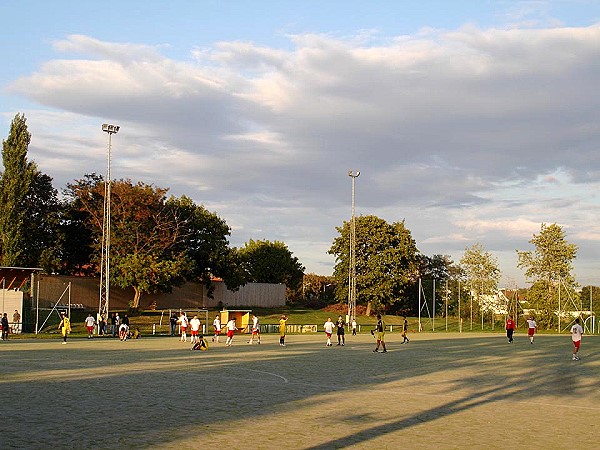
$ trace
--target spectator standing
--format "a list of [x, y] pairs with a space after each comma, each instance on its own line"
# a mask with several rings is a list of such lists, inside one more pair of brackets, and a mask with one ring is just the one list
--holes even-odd
[[172, 313], [169, 320], [170, 320], [170, 334], [171, 336], [175, 336], [176, 332], [176, 328], [177, 324], [178, 321], [176, 312], [172, 312]]
[[357, 335], [357, 323], [355, 318], [353, 318], [351, 323], [352, 331], [352, 335], [355, 336]]
[[9, 324], [8, 320], [7, 313], [4, 313], [1, 320], [2, 336], [2, 340], [8, 340], [9, 328]]
[[13, 332], [14, 334], [18, 334], [20, 330], [20, 323], [21, 317], [17, 309], [14, 313], [13, 316]]

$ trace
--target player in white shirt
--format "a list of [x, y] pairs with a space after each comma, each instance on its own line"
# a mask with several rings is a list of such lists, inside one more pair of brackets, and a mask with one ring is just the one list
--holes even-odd
[[228, 322], [226, 326], [227, 330], [227, 337], [226, 344], [227, 346], [231, 346], [235, 331], [238, 330], [236, 326], [236, 320], [237, 319], [233, 318], [228, 321]]
[[260, 331], [259, 320], [257, 316], [253, 314], [252, 319], [253, 317], [253, 322], [251, 332], [251, 337], [248, 343], [251, 344], [253, 343], [255, 337], [257, 338], [258, 342], [259, 345], [260, 343]]
[[331, 346], [332, 346], [331, 340], [331, 336], [335, 325], [331, 320], [331, 318], [328, 318], [326, 322], [324, 324], [324, 329], [327, 336], [327, 342], [326, 346], [330, 347]]
[[582, 327], [580, 324], [580, 318], [575, 318], [575, 324], [571, 327], [571, 331], [572, 339], [574, 345], [574, 349], [573, 353], [572, 360], [579, 360], [578, 352], [579, 350], [583, 333], [584, 332]]
[[537, 325], [535, 321], [531, 315], [530, 317], [527, 321], [528, 325], [528, 336], [530, 340], [530, 343], [533, 344], [534, 342], [534, 336], [536, 329]]
[[85, 320], [85, 325], [88, 332], [88, 339], [91, 339], [93, 336], [93, 332], [95, 324], [95, 320], [91, 313], [90, 313]]
[[214, 335], [212, 339], [213, 342], [219, 342], [219, 338], [221, 331], [221, 327], [220, 316], [217, 314], [213, 322], [214, 334]]
[[190, 321], [191, 338], [191, 342], [195, 344], [199, 342], [199, 331], [201, 326], [201, 322], [196, 315]]
[[180, 341], [185, 342], [187, 342], [187, 329], [189, 324], [188, 319], [185, 312], [182, 312], [180, 317], [178, 321], [180, 323], [181, 333]]

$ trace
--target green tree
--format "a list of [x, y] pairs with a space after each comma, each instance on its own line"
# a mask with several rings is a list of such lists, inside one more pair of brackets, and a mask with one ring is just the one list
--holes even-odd
[[209, 289], [209, 296], [212, 291], [211, 276], [216, 276], [223, 279], [228, 289], [235, 290], [245, 283], [245, 279], [237, 253], [229, 247], [230, 226], [215, 213], [209, 212], [203, 205], [196, 205], [189, 197], [183, 196], [179, 198], [171, 197], [166, 204], [172, 211], [172, 215], [176, 221], [182, 237], [177, 245], [178, 252], [185, 253], [193, 263], [192, 269], [187, 278], [193, 280], [200, 279]]
[[23, 256], [25, 247], [26, 235], [25, 225], [27, 216], [25, 201], [29, 193], [37, 169], [35, 163], [27, 161], [27, 154], [31, 136], [28, 131], [24, 115], [16, 115], [12, 122], [8, 138], [4, 140], [2, 153], [4, 170], [0, 178], [0, 235], [1, 264], [7, 266], [16, 266], [25, 265]]
[[247, 275], [247, 281], [261, 283], [281, 283], [285, 284], [288, 290], [288, 295], [293, 291], [299, 289], [302, 283], [304, 271], [304, 267], [283, 242], [278, 241], [258, 240], [250, 240], [238, 251], [245, 271]]
[[572, 265], [578, 250], [577, 246], [568, 242], [564, 231], [561, 226], [554, 224], [548, 225], [542, 222], [540, 233], [535, 236], [528, 242], [536, 247], [534, 251], [517, 251], [518, 259], [518, 267], [525, 270], [525, 275], [528, 281], [533, 283], [528, 293], [528, 300], [532, 307], [536, 309], [538, 322], [549, 329], [555, 325], [557, 316], [559, 289], [563, 289], [563, 298], [574, 298], [576, 285], [574, 277], [571, 273], [573, 269]]
[[95, 250], [98, 246], [97, 240], [102, 237], [97, 230], [102, 228], [101, 216], [96, 218], [87, 210], [103, 203], [103, 193], [98, 192], [96, 186], [104, 181], [102, 176], [97, 174], [87, 174], [81, 179], [72, 184], [67, 184], [67, 188], [63, 192], [64, 200], [61, 210], [61, 215], [58, 233], [61, 251], [61, 262], [60, 273], [69, 275], [90, 276], [97, 273], [96, 269]]
[[335, 290], [335, 279], [331, 276], [325, 276], [312, 273], [304, 274], [301, 291], [296, 293], [295, 298], [299, 300], [299, 302], [311, 307], [322, 307], [335, 302], [335, 298], [334, 294]]
[[[381, 310], [395, 303], [407, 302], [405, 290], [418, 278], [418, 250], [409, 230], [405, 226], [404, 221], [390, 224], [384, 220], [372, 215], [355, 217], [356, 243], [356, 280], [357, 304], [371, 304], [374, 309]], [[336, 296], [340, 302], [347, 298], [349, 277], [350, 222], [344, 222], [343, 226], [335, 228], [339, 233], [328, 253], [335, 255], [336, 263], [333, 275], [336, 281]]]
[[59, 230], [61, 215], [61, 204], [59, 200], [57, 191], [52, 185], [52, 178], [36, 170], [27, 195], [24, 200], [24, 206], [27, 217], [23, 225], [26, 238], [23, 243], [23, 249], [22, 260], [24, 265], [28, 267], [42, 267], [46, 273], [57, 272], [60, 268], [61, 247], [59, 237]]
[[[421, 285], [428, 298], [434, 297], [428, 286], [433, 286], [433, 280], [435, 280], [436, 315], [439, 312], [445, 312], [445, 302], [447, 293], [446, 288], [450, 289], [449, 308], [449, 312], [452, 314], [457, 307], [458, 299], [458, 280], [460, 277], [460, 269], [454, 262], [449, 255], [436, 254], [430, 257], [425, 255], [418, 255], [418, 277], [421, 278]], [[414, 314], [418, 313], [419, 284], [417, 279], [406, 292], [410, 301], [400, 312], [404, 314]]]
[[[477, 304], [480, 308], [483, 306], [481, 296], [486, 295], [496, 295], [501, 274], [499, 269], [497, 259], [490, 253], [486, 251], [480, 243], [477, 243], [472, 246], [466, 248], [460, 263], [465, 279], [466, 284], [470, 287], [471, 292], [471, 296], [475, 296]], [[469, 301], [468, 305], [469, 313], [472, 316], [477, 315], [475, 310]]]
[[[167, 189], [157, 188], [140, 182], [135, 184], [128, 180], [119, 180], [112, 183], [111, 220], [111, 281], [123, 288], [132, 287], [135, 295], [130, 303], [132, 308], [138, 308], [143, 293], [169, 291], [173, 286], [183, 282], [187, 274], [192, 272], [194, 263], [180, 245], [186, 237], [186, 229], [174, 214], [174, 209], [167, 205], [166, 196]], [[73, 192], [78, 198], [81, 209], [87, 213], [89, 226], [93, 230], [95, 254], [100, 255], [99, 247], [101, 243], [104, 186], [103, 182], [92, 183], [88, 178], [71, 185]], [[95, 263], [99, 262], [96, 256]]]

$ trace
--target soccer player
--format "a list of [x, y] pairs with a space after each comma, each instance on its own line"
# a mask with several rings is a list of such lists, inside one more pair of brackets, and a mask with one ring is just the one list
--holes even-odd
[[574, 345], [574, 349], [573, 353], [572, 360], [580, 360], [578, 353], [580, 347], [582, 336], [584, 331], [580, 323], [580, 318], [575, 318], [575, 324], [571, 327], [571, 331], [572, 339]]
[[195, 343], [199, 342], [199, 331], [201, 326], [201, 322], [195, 314], [190, 321], [191, 341], [191, 343]]
[[61, 321], [59, 324], [58, 329], [62, 331], [61, 332], [63, 337], [63, 344], [67, 344], [67, 337], [70, 332], [71, 332], [70, 319], [66, 316], [65, 312], [61, 312]]
[[85, 325], [88, 332], [88, 339], [91, 339], [93, 336], [93, 332], [95, 324], [95, 320], [92, 315], [90, 312], [85, 320]]
[[226, 345], [230, 347], [232, 345], [232, 341], [234, 336], [234, 331], [238, 330], [236, 326], [236, 320], [235, 318], [231, 318], [227, 323], [226, 327], [227, 331], [227, 336]]
[[345, 344], [345, 322], [340, 314], [336, 323], [337, 333], [338, 346], [344, 346]]
[[508, 343], [513, 343], [513, 334], [516, 327], [512, 315], [509, 315], [508, 319], [506, 321], [506, 326], [505, 326], [507, 338], [508, 338]]
[[407, 316], [404, 316], [403, 327], [402, 335], [403, 339], [403, 341], [401, 344], [407, 343], [411, 340], [407, 337], [408, 327], [408, 321], [406, 317]]
[[376, 319], [378, 319], [375, 330], [372, 331], [372, 334], [377, 333], [376, 340], [376, 349], [372, 352], [379, 352], [379, 348], [381, 344], [383, 349], [383, 353], [387, 352], [385, 341], [385, 324], [380, 314], [378, 314]]
[[326, 322], [324, 324], [324, 330], [326, 334], [327, 338], [327, 341], [326, 346], [328, 347], [332, 346], [331, 339], [332, 331], [333, 333], [334, 324], [331, 320], [331, 318], [328, 318]]
[[288, 317], [284, 315], [282, 315], [279, 322], [280, 340], [280, 346], [285, 346], [286, 325], [286, 323], [288, 319]]
[[357, 324], [356, 319], [352, 319], [351, 325], [352, 329], [352, 335], [355, 336], [357, 335]]
[[255, 337], [256, 337], [258, 342], [256, 343], [260, 344], [260, 331], [259, 320], [257, 316], [253, 314], [252, 318], [253, 322], [251, 332], [251, 337], [248, 343], [251, 344], [253, 343]]
[[220, 316], [218, 313], [213, 321], [214, 335], [212, 339], [212, 342], [219, 342], [219, 338], [221, 331], [221, 327]]
[[180, 317], [178, 321], [180, 323], [181, 333], [180, 341], [183, 342], [187, 342], [187, 329], [189, 324], [188, 319], [185, 312], [182, 312]]
[[534, 342], [534, 336], [536, 329], [537, 325], [532, 315], [527, 319], [528, 329], [528, 336], [530, 340], [530, 343], [533, 344]]
[[121, 324], [119, 327], [119, 337], [121, 341], [126, 341], [129, 336], [129, 325], [128, 325], [125, 323], [121, 323]]

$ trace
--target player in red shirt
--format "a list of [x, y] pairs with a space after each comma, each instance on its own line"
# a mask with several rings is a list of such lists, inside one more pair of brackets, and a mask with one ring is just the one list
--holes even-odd
[[506, 321], [506, 332], [508, 340], [508, 344], [513, 342], [513, 334], [516, 327], [514, 320], [512, 315], [509, 315], [508, 319]]

